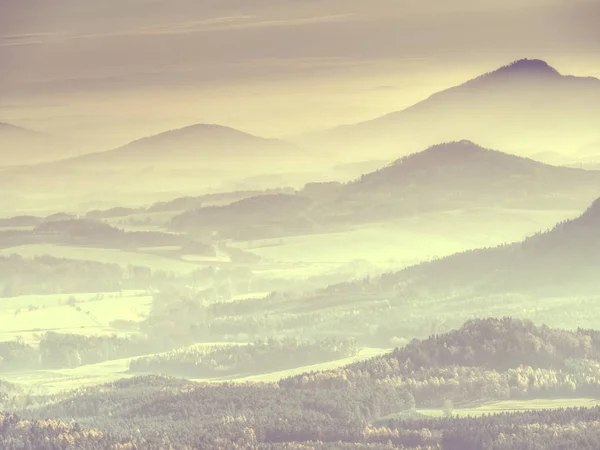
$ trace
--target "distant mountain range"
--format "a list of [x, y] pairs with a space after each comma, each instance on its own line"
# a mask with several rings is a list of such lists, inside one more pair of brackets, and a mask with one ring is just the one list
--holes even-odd
[[361, 123], [343, 126], [322, 132], [308, 134], [297, 139], [300, 143], [343, 153], [353, 157], [367, 153], [374, 157], [388, 157], [403, 152], [407, 154], [436, 143], [459, 140], [466, 136], [479, 143], [519, 155], [530, 155], [542, 151], [556, 151], [560, 153], [573, 153], [590, 142], [596, 142], [600, 140], [600, 80], [592, 77], [565, 76], [542, 60], [522, 59], [460, 85], [437, 93], [409, 108]]
[[71, 156], [75, 154], [75, 150], [72, 143], [65, 139], [49, 134], [31, 130], [3, 122], [0, 122], [0, 167], [27, 164], [33, 164], [41, 162], [54, 160]]
[[415, 213], [476, 205], [492, 207], [496, 206], [526, 208], [554, 208], [583, 207], [600, 194], [600, 172], [548, 165], [534, 160], [484, 148], [468, 140], [433, 145], [423, 151], [398, 159], [390, 165], [345, 185], [336, 201], [339, 205], [346, 204], [350, 206], [360, 204], [360, 210], [363, 215], [375, 218], [385, 214], [395, 214], [401, 211]]
[[[195, 209], [174, 218], [171, 226], [178, 230], [210, 229], [226, 233], [226, 237], [242, 237], [241, 229], [247, 238], [250, 231], [249, 224], [263, 237], [273, 234], [285, 234], [317, 231], [330, 226], [351, 226], [363, 223], [393, 220], [397, 218], [426, 213], [474, 208], [557, 209], [584, 208], [600, 194], [600, 171], [589, 171], [572, 168], [552, 166], [532, 160], [483, 148], [470, 141], [464, 140], [433, 146], [423, 151], [400, 159], [388, 166], [348, 183], [311, 183], [294, 195], [258, 196], [227, 205]], [[294, 200], [296, 196], [306, 201]]]
[[300, 159], [303, 155], [299, 148], [292, 144], [279, 140], [261, 138], [229, 127], [207, 124], [199, 124], [173, 130], [137, 140], [117, 149], [89, 154], [67, 160], [56, 162], [57, 165], [83, 168], [100, 167], [113, 168], [135, 166], [139, 167], [158, 166], [184, 169], [190, 166], [236, 165], [254, 163], [258, 164], [268, 162], [273, 164]]
[[[505, 189], [512, 189], [513, 204], [528, 205], [543, 202], [591, 201], [590, 195], [596, 175], [552, 169], [524, 161], [502, 159], [489, 153], [467, 152], [465, 143], [439, 147], [440, 142], [459, 142], [466, 137], [483, 146], [522, 156], [539, 157], [546, 162], [584, 168], [596, 168], [599, 161], [594, 155], [600, 135], [600, 79], [563, 76], [544, 61], [524, 59], [436, 94], [409, 108], [373, 120], [303, 137], [297, 145], [277, 139], [266, 139], [224, 126], [199, 124], [158, 134], [134, 141], [117, 149], [65, 158], [66, 149], [51, 151], [53, 139], [8, 126], [0, 127], [0, 134], [25, 136], [47, 146], [45, 151], [33, 152], [34, 145], [2, 145], [4, 165], [22, 165], [2, 172], [0, 188], [7, 194], [0, 207], [9, 210], [38, 210], [41, 206], [33, 201], [29, 207], [9, 195], [44, 192], [47, 197], [70, 198], [71, 206], [100, 201], [108, 207], [117, 199], [127, 200], [130, 205], [142, 198], [168, 199], [166, 193], [197, 195], [218, 190], [263, 190], [283, 184], [298, 187], [309, 181], [327, 181], [354, 176], [360, 168], [371, 170], [376, 162], [411, 154], [434, 145], [432, 150], [375, 172], [344, 186], [332, 210], [319, 213], [317, 219], [327, 220], [326, 216], [362, 215], [372, 220], [381, 213], [395, 215], [400, 212], [428, 210], [434, 202], [450, 205], [468, 204], [476, 198], [494, 203], [499, 195], [506, 204], [512, 196]], [[54, 161], [31, 165], [36, 153], [41, 159], [53, 154]], [[538, 199], [529, 201], [523, 194], [534, 192]], [[22, 152], [4, 151], [8, 148], [25, 148]], [[396, 205], [386, 213], [388, 205]]]
[[[63, 209], [73, 209], [84, 203], [102, 200], [104, 205], [126, 206], [143, 201], [154, 201], [167, 198], [165, 192], [172, 192], [176, 195], [198, 195], [211, 191], [233, 190], [231, 184], [249, 177], [276, 173], [283, 175], [290, 174], [285, 183], [300, 185], [307, 180], [303, 172], [322, 168], [323, 158], [305, 151], [292, 144], [279, 140], [262, 138], [230, 128], [216, 125], [200, 124], [169, 131], [135, 141], [116, 149], [46, 162], [7, 168], [0, 179], [0, 190], [14, 192], [33, 198], [43, 191], [48, 199], [54, 197], [62, 203], [57, 207]], [[0, 209], [13, 210], [17, 204], [20, 211], [31, 210], [41, 211], [43, 206], [33, 200], [16, 202], [0, 199]], [[273, 183], [248, 180], [246, 189], [259, 189], [276, 187]]]

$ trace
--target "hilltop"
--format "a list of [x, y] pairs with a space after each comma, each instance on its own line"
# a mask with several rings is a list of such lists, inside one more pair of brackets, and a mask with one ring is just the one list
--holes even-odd
[[600, 172], [553, 166], [529, 159], [482, 147], [468, 140], [433, 145], [423, 151], [401, 158], [389, 165], [345, 185], [336, 201], [327, 207], [330, 215], [358, 214], [365, 220], [419, 213], [477, 207], [497, 207], [543, 209], [585, 207], [598, 195], [600, 184]]
[[421, 214], [474, 208], [555, 209], [585, 208], [599, 194], [600, 172], [553, 166], [532, 160], [484, 148], [468, 140], [433, 145], [423, 151], [399, 159], [389, 165], [347, 183], [308, 183], [302, 189], [284, 194], [250, 196], [227, 205], [199, 207], [175, 216], [171, 222], [171, 228], [178, 231], [197, 231], [202, 229], [217, 232], [220, 236], [237, 239], [312, 233], [322, 231], [327, 227], [350, 226], [385, 221]]
[[134, 141], [117, 149], [85, 155], [59, 163], [67, 166], [89, 167], [101, 165], [113, 168], [120, 165], [139, 165], [158, 164], [179, 167], [184, 167], [189, 164], [200, 165], [222, 164], [227, 163], [233, 166], [242, 161], [246, 164], [250, 161], [256, 162], [270, 158], [275, 162], [297, 158], [300, 150], [293, 145], [283, 141], [258, 137], [229, 127], [210, 124], [197, 124], [187, 127], [168, 131]]
[[591, 141], [598, 141], [600, 134], [595, 124], [600, 118], [600, 80], [592, 77], [580, 77], [564, 75], [544, 61], [536, 59], [521, 59], [458, 85], [436, 93], [424, 100], [403, 110], [395, 112], [364, 122], [342, 126], [320, 133], [304, 136], [299, 142], [336, 149], [350, 156], [359, 154], [369, 147], [371, 156], [388, 156], [400, 148], [406, 149], [408, 153], [439, 142], [456, 141], [467, 135], [478, 142], [524, 156], [543, 150], [571, 154]]

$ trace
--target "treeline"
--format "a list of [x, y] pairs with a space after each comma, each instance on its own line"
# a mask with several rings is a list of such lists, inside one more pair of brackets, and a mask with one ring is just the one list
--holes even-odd
[[116, 292], [129, 289], [147, 289], [152, 286], [158, 286], [173, 279], [173, 275], [162, 271], [154, 271], [146, 267], [134, 266], [123, 268], [116, 264], [53, 257], [49, 256], [38, 256], [27, 258], [13, 254], [8, 256], [0, 256], [0, 297], [11, 297], [23, 295], [41, 295], [100, 292]]
[[115, 335], [97, 336], [89, 336], [51, 332], [45, 332], [38, 345], [34, 346], [17, 340], [13, 341], [0, 342], [0, 372], [33, 370], [42, 369], [72, 368], [112, 360], [142, 355], [158, 351], [164, 351], [168, 349], [159, 341], [153, 341], [140, 337], [123, 337]]
[[52, 244], [133, 250], [146, 247], [177, 246], [182, 248], [182, 253], [191, 253], [206, 256], [216, 256], [216, 250], [212, 245], [200, 240], [181, 235], [156, 231], [125, 231], [98, 220], [69, 218], [64, 220], [57, 220], [43, 221], [32, 229], [10, 229], [0, 231], [0, 248], [9, 248], [23, 245], [42, 244]]
[[591, 408], [567, 408], [552, 410], [541, 410], [518, 413], [506, 413], [469, 418], [454, 418], [401, 421], [391, 420], [384, 426], [367, 428], [366, 436], [369, 441], [390, 442], [394, 445], [411, 445], [430, 446], [447, 450], [532, 450], [537, 449], [552, 450], [585, 449], [590, 450], [600, 448], [600, 406]]
[[111, 248], [134, 249], [146, 247], [179, 246], [190, 249], [190, 253], [212, 256], [216, 256], [216, 251], [211, 245], [196, 241], [188, 237], [175, 234], [152, 231], [138, 231], [132, 232], [119, 229], [98, 220], [82, 219], [69, 219], [71, 220], [43, 222], [31, 232], [31, 239], [35, 242], [56, 243], [70, 245], [97, 246], [103, 248]]
[[344, 389], [283, 389], [275, 384], [247, 383], [195, 383], [154, 376], [145, 376], [123, 380], [99, 387], [81, 389], [65, 398], [59, 396], [44, 407], [36, 409], [33, 413], [40, 417], [75, 418], [84, 424], [102, 428], [124, 437], [135, 436], [138, 429], [147, 442], [147, 448], [168, 448], [169, 444], [176, 448], [231, 448], [235, 442], [243, 448], [254, 448], [261, 443], [279, 443], [319, 440], [326, 442], [362, 442], [366, 423], [375, 419], [377, 413], [388, 414], [398, 409], [409, 409], [413, 406], [411, 398], [405, 391], [377, 385], [348, 386]]
[[436, 367], [452, 365], [481, 367], [498, 370], [504, 370], [526, 364], [538, 368], [548, 368], [565, 369], [571, 359], [589, 359], [598, 360], [600, 356], [600, 332], [593, 330], [582, 330], [570, 331], [550, 328], [544, 325], [536, 326], [530, 321], [506, 317], [501, 319], [479, 319], [467, 321], [460, 329], [443, 334], [431, 336], [428, 340], [414, 340], [405, 347], [394, 352], [390, 358], [402, 362], [410, 361], [411, 370], [416, 370], [422, 367]]
[[358, 353], [358, 349], [353, 341], [333, 338], [321, 341], [311, 342], [302, 342], [294, 338], [288, 338], [279, 340], [273, 339], [246, 345], [222, 346], [208, 346], [196, 345], [172, 351], [166, 354], [138, 358], [130, 362], [130, 371], [144, 373], [155, 373], [192, 378], [204, 378], [237, 375], [265, 373], [319, 363], [354, 356]]
[[216, 384], [184, 382], [161, 377], [138, 377], [95, 388], [87, 388], [35, 411], [36, 415], [55, 417], [73, 417], [87, 425], [104, 428], [125, 439], [129, 436], [139, 436], [144, 439], [144, 448], [240, 448], [255, 449], [298, 448], [377, 448], [475, 450], [544, 449], [597, 449], [600, 437], [600, 408], [577, 408], [494, 415], [476, 418], [416, 419], [389, 420], [377, 425], [372, 424], [375, 414], [385, 415], [391, 409], [411, 409], [411, 398], [403, 395], [401, 390], [375, 382], [348, 386], [344, 389], [333, 387], [325, 389], [288, 389], [269, 384]]
[[235, 191], [231, 192], [207, 194], [199, 196], [191, 196], [181, 197], [171, 200], [158, 202], [146, 207], [132, 208], [120, 207], [116, 207], [104, 210], [97, 210], [89, 211], [85, 217], [91, 219], [101, 219], [160, 212], [172, 212], [195, 209], [206, 206], [218, 204], [227, 204], [247, 198], [263, 194], [290, 193], [294, 192], [294, 188], [275, 188], [263, 190]]
[[13, 414], [0, 414], [0, 447], [4, 450], [45, 450], [68, 449], [93, 450], [135, 450], [143, 448], [131, 440], [120, 440], [107, 433], [94, 429], [85, 429], [76, 424], [70, 425], [54, 420], [24, 420]]
[[[394, 448], [402, 450], [541, 450], [565, 450], [570, 449], [595, 450], [600, 447], [600, 407], [590, 408], [572, 408], [500, 414], [473, 418], [421, 419], [396, 421], [392, 420], [381, 426], [352, 423], [345, 424], [345, 428], [356, 427], [361, 431], [353, 436], [345, 436], [345, 429], [339, 429], [337, 435], [340, 439], [335, 441], [316, 428], [311, 433], [315, 438], [307, 440], [276, 440], [274, 435], [261, 435], [262, 426], [252, 426], [246, 416], [226, 417], [207, 434], [203, 434], [201, 439], [193, 441], [199, 434], [188, 420], [186, 426], [180, 416], [167, 423], [160, 423], [159, 430], [152, 432], [145, 426], [135, 432], [136, 436], [128, 438], [92, 429], [86, 429], [77, 424], [69, 425], [53, 420], [23, 420], [14, 415], [0, 415], [0, 444], [4, 450], [69, 448], [126, 450], [131, 449], [191, 449], [214, 448], [271, 450], [280, 449], [304, 450], [339, 449], [365, 450]], [[123, 424], [120, 428], [122, 434], [126, 434], [127, 425]], [[221, 436], [213, 436], [219, 430], [228, 431]]]
[[[274, 292], [266, 296], [233, 301], [226, 301], [229, 283], [224, 283], [217, 291], [213, 288], [194, 292], [179, 288], [161, 290], [154, 295], [151, 313], [148, 318], [141, 323], [141, 330], [148, 336], [160, 336], [163, 340], [172, 342], [175, 347], [199, 342], [216, 341], [228, 341], [245, 342], [268, 339], [274, 333], [279, 336], [304, 334], [322, 338], [331, 335], [331, 325], [335, 326], [340, 320], [340, 314], [346, 316], [351, 313], [340, 311], [320, 311], [296, 313], [293, 309], [301, 298], [280, 293]], [[231, 280], [243, 283], [245, 278], [244, 274], [231, 274]], [[359, 316], [355, 314], [354, 318], [360, 329], [364, 324]], [[344, 331], [335, 330], [337, 335], [345, 335]], [[310, 331], [303, 334], [303, 330]], [[312, 334], [312, 330], [319, 331]]]
[[580, 330], [574, 332], [553, 329], [543, 326], [538, 327], [529, 322], [510, 318], [498, 319], [480, 319], [467, 322], [461, 329], [424, 340], [414, 340], [402, 349], [397, 349], [390, 354], [355, 363], [346, 367], [300, 375], [283, 380], [279, 383], [285, 387], [306, 389], [340, 387], [356, 383], [378, 383], [408, 390], [414, 398], [418, 407], [443, 407], [445, 401], [450, 400], [456, 404], [476, 400], [498, 400], [549, 397], [600, 396], [599, 354], [600, 344], [598, 331]]
[[308, 197], [292, 194], [275, 193], [277, 194], [263, 194], [243, 199], [224, 206], [208, 206], [186, 211], [174, 217], [169, 224], [170, 229], [176, 231], [184, 231], [196, 233], [202, 230], [214, 231], [219, 239], [234, 239], [239, 240], [262, 239], [292, 235], [304, 232], [313, 232], [317, 226], [314, 221], [305, 216], [313, 203]]

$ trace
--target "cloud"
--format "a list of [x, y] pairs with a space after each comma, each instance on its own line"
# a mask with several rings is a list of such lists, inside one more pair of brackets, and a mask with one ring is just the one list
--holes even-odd
[[257, 28], [266, 28], [296, 26], [346, 21], [354, 14], [338, 14], [309, 17], [286, 19], [274, 19], [266, 20], [256, 16], [248, 15], [219, 17], [193, 21], [179, 22], [162, 25], [148, 26], [103, 33], [37, 33], [8, 35], [0, 36], [0, 47], [24, 45], [47, 44], [59, 43], [71, 40], [101, 38], [110, 37], [180, 35], [205, 32], [235, 30]]
[[146, 35], [163, 34], [184, 34], [196, 32], [215, 31], [250, 28], [275, 27], [280, 27], [304, 25], [319, 23], [326, 23], [343, 21], [354, 15], [351, 14], [339, 14], [335, 15], [330, 15], [311, 17], [287, 19], [259, 20], [260, 18], [256, 16], [248, 16], [226, 17], [197, 21], [178, 23], [157, 27], [146, 27], [118, 34]]
[[67, 35], [64, 33], [25, 33], [23, 34], [0, 35], [0, 47], [2, 47], [42, 44], [52, 42], [61, 42]]

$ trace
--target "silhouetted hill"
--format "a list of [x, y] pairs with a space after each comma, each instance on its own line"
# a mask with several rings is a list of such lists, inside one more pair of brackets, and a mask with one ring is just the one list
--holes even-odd
[[505, 207], [538, 209], [583, 208], [600, 194], [600, 172], [547, 165], [533, 160], [483, 148], [470, 141], [461, 141], [435, 145], [421, 152], [404, 157], [377, 171], [367, 174], [343, 187], [338, 198], [324, 209], [330, 218], [353, 216], [362, 221], [426, 212], [475, 207]]
[[0, 219], [0, 227], [5, 228], [33, 227], [38, 225], [43, 219], [35, 216], [25, 215], [21, 216], [18, 216], [7, 218]]
[[11, 230], [0, 232], [0, 248], [9, 248], [22, 245], [43, 243], [48, 244], [70, 245], [101, 248], [108, 248], [133, 249], [149, 247], [172, 246], [181, 247], [181, 251], [196, 254], [215, 256], [215, 251], [212, 246], [184, 236], [156, 231], [136, 231], [128, 232], [111, 226], [98, 220], [84, 219], [67, 219], [61, 220], [40, 221], [32, 230]]
[[437, 93], [411, 107], [365, 122], [340, 127], [321, 133], [316, 133], [299, 140], [313, 145], [340, 151], [352, 156], [368, 151], [372, 156], [388, 156], [403, 148], [409, 153], [439, 142], [459, 140], [466, 135], [478, 142], [520, 155], [530, 155], [543, 150], [573, 153], [583, 145], [600, 139], [600, 132], [596, 124], [600, 118], [600, 80], [589, 77], [564, 76], [541, 60], [522, 59], [459, 85]]
[[284, 235], [312, 231], [313, 223], [305, 216], [312, 204], [311, 200], [303, 196], [284, 194], [266, 194], [246, 198], [224, 206], [209, 206], [182, 213], [172, 219], [170, 227], [174, 230], [180, 231], [197, 232], [201, 230], [209, 230], [217, 232], [219, 237], [246, 239], [276, 237]]
[[292, 160], [301, 156], [300, 150], [292, 144], [279, 140], [262, 138], [227, 127], [215, 125], [199, 124], [179, 129], [172, 130], [137, 140], [117, 149], [85, 155], [60, 162], [63, 166], [91, 168], [96, 167], [114, 168], [120, 166], [133, 166], [143, 167], [160, 164], [159, 168], [163, 166], [185, 168], [188, 164], [209, 166], [214, 164], [235, 166], [242, 164], [265, 162], [270, 161], [274, 163]]
[[598, 199], [578, 218], [560, 223], [550, 230], [530, 237], [521, 242], [493, 248], [480, 249], [457, 254], [438, 260], [410, 267], [396, 273], [382, 276], [377, 283], [386, 290], [393, 289], [408, 290], [407, 292], [424, 292], [448, 295], [456, 293], [489, 294], [512, 292], [537, 292], [556, 295], [572, 295], [597, 293], [600, 283], [598, 276], [600, 269], [600, 199]]
[[504, 183], [508, 187], [516, 182], [538, 184], [537, 188], [541, 190], [549, 186], [539, 185], [540, 181], [563, 184], [569, 184], [579, 179], [599, 180], [600, 173], [581, 171], [548, 165], [529, 159], [512, 155], [482, 147], [468, 140], [461, 140], [432, 146], [423, 151], [397, 160], [390, 165], [379, 170], [365, 175], [347, 186], [347, 191], [378, 192], [392, 188], [401, 188], [423, 183], [434, 184], [449, 188], [461, 184], [477, 183], [476, 189], [494, 189], [498, 183]]
[[[18, 209], [44, 210], [48, 202], [39, 198], [35, 193], [44, 192], [47, 198], [59, 202], [64, 207], [78, 210], [85, 204], [124, 206], [166, 199], [166, 193], [172, 192], [174, 197], [182, 194], [199, 195], [219, 189], [224, 191], [239, 190], [257, 190], [276, 187], [282, 184], [291, 185], [305, 180], [306, 172], [317, 171], [314, 161], [322, 162], [322, 158], [304, 151], [291, 144], [278, 140], [261, 138], [229, 128], [213, 125], [197, 125], [183, 129], [174, 130], [139, 140], [114, 150], [86, 154], [81, 156], [28, 166], [20, 166], [5, 170], [0, 178], [0, 189], [21, 194], [24, 200], [3, 198], [1, 203], [4, 209], [16, 214]], [[265, 176], [276, 173], [280, 179], [286, 179], [281, 184]], [[241, 179], [245, 179], [244, 187], [235, 186]]]
[[194, 196], [180, 197], [173, 200], [156, 203], [147, 208], [147, 212], [164, 212], [190, 210], [197, 209], [206, 206], [213, 206], [226, 205], [243, 199], [266, 194], [293, 193], [293, 188], [274, 188], [276, 189], [241, 191], [237, 191], [207, 194], [199, 196]]
[[75, 153], [72, 144], [66, 140], [52, 135], [31, 130], [6, 123], [0, 121], [0, 166], [29, 165], [46, 161], [55, 160], [71, 156]]
[[[600, 171], [589, 171], [573, 168], [551, 166], [537, 161], [483, 148], [470, 141], [463, 140], [433, 146], [421, 152], [401, 158], [390, 165], [345, 184], [334, 182], [306, 184], [304, 188], [292, 194], [257, 195], [223, 206], [200, 207], [176, 216], [171, 223], [172, 230], [193, 232], [201, 230], [215, 232], [220, 236], [230, 238], [277, 236], [311, 233], [329, 227], [350, 226], [389, 220], [426, 213], [476, 208], [551, 209], [583, 208], [600, 194]], [[180, 204], [194, 207], [196, 203], [191, 199]]]

